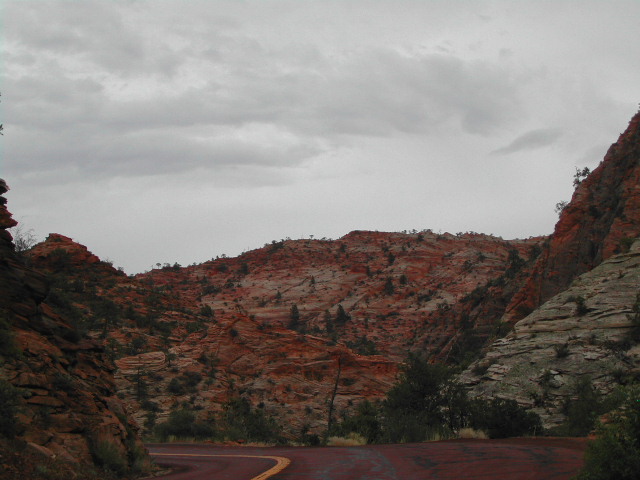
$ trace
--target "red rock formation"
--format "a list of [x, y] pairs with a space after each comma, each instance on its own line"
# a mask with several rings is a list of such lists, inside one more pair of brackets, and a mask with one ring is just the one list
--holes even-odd
[[562, 212], [554, 232], [535, 266], [533, 273], [522, 289], [513, 299], [507, 310], [507, 318], [514, 320], [520, 319], [554, 295], [566, 289], [577, 276], [590, 270], [608, 258], [625, 248], [625, 239], [630, 240], [640, 235], [640, 112], [632, 118], [627, 129], [610, 148], [599, 166], [577, 186], [571, 201]]
[[[101, 343], [81, 337], [66, 319], [59, 315], [44, 301], [49, 292], [48, 282], [42, 274], [26, 267], [24, 261], [14, 253], [11, 235], [5, 230], [16, 224], [5, 206], [5, 199], [0, 196], [0, 307], [3, 348], [0, 352], [0, 378], [20, 391], [20, 412], [17, 418], [19, 439], [27, 442], [33, 452], [56, 457], [74, 464], [93, 464], [95, 459], [100, 461], [100, 448], [107, 444], [121, 455], [124, 471], [134, 458], [143, 463], [146, 455], [136, 432], [138, 428], [125, 416], [123, 404], [117, 396], [113, 376], [113, 365], [105, 360]], [[3, 180], [0, 184], [0, 195], [7, 190]]]
[[[410, 350], [429, 353], [434, 358], [461, 359], [472, 339], [476, 349], [493, 333], [494, 323], [501, 316], [514, 288], [525, 277], [542, 239], [510, 241], [479, 234], [438, 235], [428, 231], [419, 233], [353, 232], [339, 240], [305, 240], [276, 242], [235, 258], [223, 258], [190, 267], [169, 266], [130, 278], [97, 260], [86, 248], [65, 237], [55, 234], [29, 252], [34, 265], [56, 278], [56, 284], [73, 286], [61, 292], [81, 312], [92, 337], [103, 336], [119, 367], [117, 384], [137, 422], [145, 423], [149, 413], [141, 408], [140, 384], [148, 385], [148, 397], [160, 407], [157, 421], [163, 421], [176, 403], [186, 402], [213, 412], [239, 394], [276, 418], [292, 439], [305, 427], [319, 435], [326, 426], [327, 400], [334, 385], [336, 358], [343, 358], [343, 380], [336, 397], [337, 412], [350, 409], [364, 399], [381, 399], [397, 377], [397, 365]], [[182, 381], [185, 371], [202, 376], [196, 391], [169, 392], [170, 381]], [[97, 293], [100, 301], [115, 304], [117, 310], [102, 308], [91, 292]], [[346, 311], [343, 321], [336, 317], [340, 305]], [[293, 322], [291, 308], [297, 306], [298, 318]], [[111, 312], [108, 321], [103, 319], [105, 310]]]
[[[138, 278], [152, 280], [158, 286], [170, 286], [185, 299], [210, 306], [217, 317], [241, 311], [264, 325], [288, 326], [300, 331], [340, 341], [361, 352], [371, 347], [397, 361], [404, 359], [408, 350], [425, 351], [431, 355], [446, 354], [464, 321], [467, 326], [490, 326], [501, 317], [511, 294], [511, 284], [521, 284], [543, 238], [507, 241], [490, 236], [477, 234], [441, 235], [427, 231], [420, 233], [353, 232], [336, 241], [314, 240], [281, 241], [235, 258], [225, 258], [188, 268], [154, 270]], [[336, 317], [339, 305], [351, 316], [346, 322], [340, 322]], [[300, 314], [296, 325], [292, 325], [290, 311], [294, 304]], [[333, 331], [328, 331], [327, 318], [333, 323]]]

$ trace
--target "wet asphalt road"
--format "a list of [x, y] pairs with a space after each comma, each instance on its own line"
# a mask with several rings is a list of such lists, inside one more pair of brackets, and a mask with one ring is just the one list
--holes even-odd
[[542, 439], [477, 440], [462, 440], [424, 443], [418, 444], [312, 448], [292, 447], [234, 447], [199, 444], [164, 444], [147, 445], [150, 451], [158, 464], [171, 465], [175, 470], [170, 474], [156, 479], [169, 480], [304, 480], [435, 480], [449, 479], [560, 480], [568, 480], [580, 470], [586, 442], [582, 439]]

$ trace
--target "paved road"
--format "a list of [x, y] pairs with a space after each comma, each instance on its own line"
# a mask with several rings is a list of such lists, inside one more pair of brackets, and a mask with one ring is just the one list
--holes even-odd
[[[230, 447], [196, 444], [169, 444], [148, 446], [159, 464], [169, 464], [184, 469], [157, 479], [168, 480], [300, 480], [457, 480], [468, 479], [481, 480], [490, 479], [519, 480], [568, 480], [581, 468], [585, 444], [584, 440], [562, 439], [510, 439], [506, 440], [461, 440], [418, 444], [315, 448], [285, 447]], [[290, 465], [284, 465], [284, 458], [289, 459]]]

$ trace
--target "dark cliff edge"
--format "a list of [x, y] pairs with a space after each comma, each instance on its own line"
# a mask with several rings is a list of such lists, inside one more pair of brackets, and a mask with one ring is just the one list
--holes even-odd
[[519, 320], [549, 299], [567, 288], [576, 277], [589, 271], [613, 255], [626, 252], [632, 240], [640, 235], [640, 111], [631, 120], [626, 130], [609, 149], [600, 165], [577, 186], [571, 201], [562, 212], [551, 237], [545, 245], [531, 276], [506, 309], [506, 316], [511, 321]]
[[[131, 475], [149, 468], [149, 460], [134, 423], [127, 417], [123, 404], [117, 396], [113, 377], [114, 367], [104, 356], [103, 348], [98, 342], [82, 337], [66, 319], [55, 313], [46, 302], [49, 291], [48, 282], [42, 274], [30, 269], [16, 252], [9, 229], [17, 224], [7, 209], [5, 196], [0, 196], [0, 404], [3, 417], [0, 423], [0, 478], [68, 478], [92, 478]], [[6, 194], [8, 186], [0, 179], [0, 195]]]

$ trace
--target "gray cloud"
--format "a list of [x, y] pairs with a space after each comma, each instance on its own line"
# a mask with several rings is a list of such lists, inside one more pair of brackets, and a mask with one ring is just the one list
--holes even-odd
[[[608, 3], [586, 0], [588, 7], [561, 3], [522, 2], [516, 9], [507, 0], [466, 2], [464, 9], [450, 2], [405, 1], [402, 7], [376, 0], [325, 1], [149, 0], [44, 0], [32, 1], [6, 0], [3, 4], [2, 122], [4, 126], [2, 174], [11, 185], [11, 209], [19, 216], [28, 215], [39, 232], [61, 231], [92, 245], [111, 244], [115, 237], [126, 239], [124, 251], [106, 253], [113, 258], [125, 256], [134, 270], [166, 257], [166, 219], [169, 214], [179, 219], [191, 244], [188, 253], [180, 241], [181, 256], [198, 249], [204, 258], [251, 244], [251, 239], [307, 233], [341, 235], [354, 228], [390, 229], [419, 228], [490, 231], [506, 236], [548, 233], [556, 220], [553, 205], [570, 194], [572, 169], [583, 152], [590, 165], [597, 162], [599, 148], [585, 153], [585, 145], [605, 145], [613, 141], [637, 106], [637, 64], [629, 61], [640, 49], [635, 21], [640, 3], [622, 0], [613, 10]], [[144, 252], [133, 254], [131, 244], [145, 244]], [[126, 237], [108, 234], [126, 226]], [[149, 237], [157, 238], [157, 247], [148, 247]], [[485, 153], [495, 147], [492, 163]], [[536, 149], [553, 146], [541, 156]]]
[[[391, 48], [371, 47], [337, 55], [314, 45], [265, 46], [225, 19], [221, 31], [212, 31], [211, 26], [195, 22], [196, 40], [181, 28], [170, 28], [166, 39], [159, 39], [156, 29], [137, 29], [116, 8], [108, 9], [103, 2], [75, 11], [68, 5], [50, 1], [43, 10], [32, 9], [17, 16], [30, 28], [10, 31], [12, 64], [6, 79], [8, 128], [14, 127], [20, 132], [7, 144], [17, 172], [37, 169], [42, 173], [55, 163], [82, 174], [105, 176], [156, 174], [198, 168], [213, 168], [232, 163], [290, 168], [324, 152], [352, 144], [352, 136], [390, 137], [398, 134], [429, 135], [446, 125], [474, 134], [487, 135], [502, 127], [520, 112], [517, 77], [496, 63], [465, 60], [450, 54], [407, 54]], [[269, 141], [263, 136], [238, 138], [256, 126], [271, 133]], [[41, 21], [46, 25], [33, 34], [25, 33]], [[45, 16], [57, 18], [57, 22], [43, 22]], [[172, 76], [157, 81], [170, 71]]]
[[519, 136], [507, 145], [491, 152], [492, 154], [499, 155], [505, 155], [522, 151], [536, 149], [552, 145], [561, 137], [563, 132], [557, 128], [547, 128], [545, 129], [538, 129], [529, 131]]

